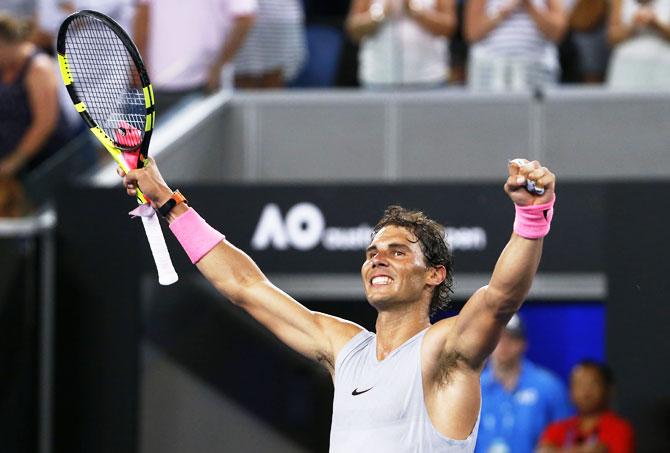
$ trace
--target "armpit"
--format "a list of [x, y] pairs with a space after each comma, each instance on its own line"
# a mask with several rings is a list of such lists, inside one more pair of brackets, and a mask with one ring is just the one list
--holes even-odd
[[438, 358], [435, 374], [435, 382], [440, 386], [447, 385], [452, 382], [453, 372], [460, 366], [462, 366], [465, 360], [462, 355], [454, 351], [444, 353]]

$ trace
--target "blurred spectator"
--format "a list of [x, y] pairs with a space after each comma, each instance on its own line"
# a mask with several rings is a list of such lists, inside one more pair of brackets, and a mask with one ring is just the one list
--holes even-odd
[[307, 48], [306, 43], [304, 21], [304, 14], [299, 0], [258, 0], [259, 7], [254, 25], [237, 54], [234, 61], [235, 67], [235, 86], [241, 88], [280, 88], [295, 77], [305, 60]]
[[131, 29], [136, 0], [39, 0], [36, 13], [37, 19], [38, 32], [33, 36], [36, 43], [45, 49], [53, 50], [55, 43], [55, 39], [59, 28], [64, 19], [75, 11], [87, 9], [98, 11], [109, 16], [117, 22], [129, 33]]
[[469, 55], [468, 86], [477, 90], [497, 91], [524, 90], [557, 83], [559, 74], [558, 52], [556, 43], [560, 42], [567, 28], [567, 17], [562, 0], [467, 0], [465, 15], [465, 36], [471, 44]]
[[136, 14], [135, 29], [136, 43], [145, 59], [155, 92], [157, 109], [165, 112], [186, 96], [197, 93], [213, 93], [221, 87], [222, 71], [233, 59], [252, 26], [257, 8], [257, 0], [195, 0], [185, 3], [180, 0], [141, 0]]
[[12, 177], [0, 176], [0, 218], [14, 218], [23, 216], [28, 213], [28, 203], [23, 189], [19, 181]]
[[58, 102], [58, 81], [54, 63], [50, 57], [41, 53], [27, 38], [30, 33], [29, 27], [22, 21], [7, 15], [0, 14], [0, 125], [0, 176], [23, 176], [64, 146], [73, 136], [73, 131], [68, 127]]
[[33, 18], [35, 12], [37, 0], [3, 0], [0, 7], [1, 11], [14, 17], [26, 20], [29, 20]]
[[481, 420], [475, 453], [532, 453], [544, 428], [551, 422], [567, 416], [571, 413], [567, 392], [560, 379], [547, 370], [524, 358], [527, 347], [525, 327], [519, 315], [514, 315], [508, 323], [490, 360], [481, 377], [482, 393]]
[[634, 449], [634, 435], [631, 425], [609, 409], [613, 383], [612, 371], [606, 365], [593, 361], [587, 360], [579, 363], [573, 368], [570, 387], [571, 397], [578, 412], [576, 416], [551, 424], [542, 435], [539, 447], [539, 452], [544, 453], [632, 453]]
[[[126, 31], [130, 32], [136, 0], [38, 0], [36, 14], [36, 26], [31, 36], [31, 40], [43, 50], [55, 56], [55, 46], [56, 38], [60, 25], [68, 15], [78, 10], [90, 9], [104, 13], [119, 23]], [[64, 84], [59, 83], [59, 99], [61, 106], [61, 110], [67, 118], [68, 123], [81, 130], [85, 129], [83, 121], [73, 106]], [[60, 80], [60, 71], [56, 77]]]
[[467, 77], [468, 44], [464, 36], [463, 26], [464, 22], [464, 18], [465, 0], [456, 0], [457, 27], [450, 41], [449, 46], [450, 65], [448, 83], [451, 85], [465, 85]]
[[662, 0], [639, 1], [634, 0], [613, 0], [608, 32], [610, 42], [614, 47], [608, 73], [608, 85], [614, 88], [647, 89], [652, 90], [670, 88], [670, 12], [670, 0]]
[[413, 87], [436, 87], [446, 84], [448, 73], [448, 39], [456, 30], [456, 13], [455, 0], [353, 0], [346, 23], [347, 32], [354, 41], [361, 41], [359, 56], [359, 82], [367, 88], [390, 88], [402, 86]]
[[569, 20], [569, 31], [568, 38], [574, 47], [576, 54], [577, 81], [585, 83], [603, 83], [609, 56], [609, 47], [607, 39], [607, 29], [608, 5], [607, 0], [577, 0], [570, 13]]

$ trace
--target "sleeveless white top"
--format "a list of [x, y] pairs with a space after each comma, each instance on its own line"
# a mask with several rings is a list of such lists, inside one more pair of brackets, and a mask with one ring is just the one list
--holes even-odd
[[[666, 40], [655, 30], [648, 29], [642, 31], [629, 39], [617, 45], [612, 52], [608, 73], [608, 84], [611, 88], [622, 89], [651, 90], [670, 90], [670, 43]], [[646, 5], [655, 12], [659, 21], [663, 22], [667, 26], [670, 22], [670, 0], [652, 0]], [[621, 21], [627, 25], [632, 24], [634, 16], [641, 6], [636, 0], [622, 0]]]
[[[417, 24], [414, 19], [404, 15], [398, 18], [390, 18], [380, 25], [376, 32], [363, 38], [359, 54], [359, 79], [363, 85], [405, 84], [410, 85], [443, 83], [447, 80], [448, 60], [448, 41], [446, 37], [435, 36]], [[416, 0], [425, 8], [434, 8], [437, 0]], [[400, 7], [401, 0], [387, 0], [397, 3], [396, 7]]]
[[351, 339], [338, 355], [335, 366], [335, 387], [330, 444], [330, 453], [364, 453], [377, 452], [394, 453], [473, 452], [476, 440], [479, 419], [468, 439], [462, 440], [449, 439], [437, 431], [430, 420], [424, 401], [420, 351], [426, 329], [410, 339], [394, 351], [381, 362], [376, 359], [376, 335], [365, 330]]
[[[558, 50], [556, 45], [544, 36], [527, 12], [522, 9], [517, 9], [484, 38], [471, 46], [470, 52], [469, 85], [473, 89], [495, 91], [522, 90], [535, 87], [554, 84], [557, 80], [559, 72]], [[491, 18], [507, 3], [507, 0], [486, 0], [486, 14]], [[530, 0], [538, 8], [547, 9], [547, 0]]]

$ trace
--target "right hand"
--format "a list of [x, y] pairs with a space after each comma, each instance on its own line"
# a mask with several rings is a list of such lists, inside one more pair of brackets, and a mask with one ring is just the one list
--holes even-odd
[[167, 201], [171, 196], [173, 192], [162, 177], [153, 158], [149, 157], [142, 168], [133, 170], [126, 174], [122, 168], [117, 168], [117, 173], [121, 176], [128, 195], [135, 197], [137, 194], [137, 187], [141, 190], [146, 198], [150, 199], [152, 205], [157, 208]]
[[633, 22], [636, 27], [640, 28], [649, 26], [652, 22], [655, 15], [653, 11], [650, 8], [642, 6], [635, 13], [633, 18]]
[[[516, 205], [523, 206], [536, 205], [548, 203], [553, 199], [555, 190], [556, 178], [554, 174], [547, 168], [542, 166], [538, 161], [529, 161], [525, 159], [514, 159], [508, 162], [508, 178], [505, 184], [504, 189], [510, 198]], [[537, 187], [544, 189], [544, 194], [540, 194], [532, 193], [525, 189], [528, 181], [534, 182]]]
[[498, 11], [499, 15], [503, 20], [510, 16], [512, 12], [519, 8], [521, 4], [521, 0], [510, 0], [503, 4]]
[[[391, 18], [397, 19], [402, 16], [405, 6], [404, 7], [405, 2], [397, 3], [399, 2], [391, 2], [386, 0], [376, 1], [382, 5], [384, 13], [386, 19]], [[374, 1], [371, 3], [375, 3]]]

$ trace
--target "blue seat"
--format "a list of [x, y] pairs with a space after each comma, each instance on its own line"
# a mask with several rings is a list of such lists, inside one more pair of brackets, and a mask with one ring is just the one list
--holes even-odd
[[288, 85], [292, 87], [330, 87], [335, 85], [336, 78], [344, 39], [342, 30], [332, 26], [320, 25], [308, 25], [306, 29], [306, 35], [308, 52], [308, 56], [305, 64], [303, 68], [296, 78]]

